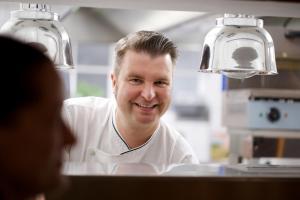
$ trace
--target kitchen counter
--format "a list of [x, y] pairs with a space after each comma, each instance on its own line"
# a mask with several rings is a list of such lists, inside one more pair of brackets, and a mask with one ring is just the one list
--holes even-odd
[[186, 165], [177, 165], [161, 167], [143, 164], [131, 164], [107, 165], [92, 163], [69, 163], [65, 165], [64, 174], [70, 178], [71, 186], [63, 195], [49, 194], [46, 199], [149, 199], [232, 199], [300, 199], [300, 167], [296, 166], [270, 166], [262, 165], [258, 166], [238, 165], [233, 166], [216, 164]]

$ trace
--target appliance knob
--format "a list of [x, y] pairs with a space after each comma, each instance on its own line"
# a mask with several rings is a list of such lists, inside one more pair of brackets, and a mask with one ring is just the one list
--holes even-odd
[[275, 108], [276, 107], [271, 107], [269, 113], [267, 115], [268, 120], [273, 123], [279, 120], [281, 115], [279, 109]]

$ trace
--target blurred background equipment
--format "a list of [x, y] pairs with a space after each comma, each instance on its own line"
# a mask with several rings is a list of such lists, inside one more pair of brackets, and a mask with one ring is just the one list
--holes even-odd
[[[282, 89], [237, 89], [223, 92], [223, 106], [223, 121], [228, 130], [230, 141], [229, 158], [230, 163], [240, 163], [246, 160], [249, 162], [262, 158], [300, 158], [300, 149], [298, 148], [300, 144], [300, 125], [299, 121], [300, 109], [300, 90]], [[267, 162], [272, 162], [271, 159]]]
[[257, 19], [252, 16], [241, 14], [237, 15], [229, 14], [225, 14], [223, 18], [216, 18], [216, 27], [209, 31], [205, 37], [202, 52], [202, 58], [200, 66], [200, 71], [202, 72], [221, 73], [230, 78], [243, 79], [251, 77], [255, 75], [268, 75], [277, 74], [274, 45], [271, 35], [263, 28], [263, 19]]
[[50, 5], [45, 4], [20, 3], [20, 10], [16, 10], [11, 12], [11, 17], [7, 22], [3, 24], [0, 31], [4, 34], [20, 39], [40, 49], [47, 55], [51, 58], [57, 67], [61, 69], [69, 69], [73, 68], [73, 64], [72, 51], [69, 36], [60, 22], [58, 14], [50, 11]]

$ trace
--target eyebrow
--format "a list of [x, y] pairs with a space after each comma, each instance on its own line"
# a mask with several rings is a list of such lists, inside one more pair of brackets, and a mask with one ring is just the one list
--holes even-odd
[[[131, 78], [135, 78], [144, 79], [143, 76], [142, 76], [138, 74], [130, 74], [126, 77]], [[172, 80], [170, 79], [166, 76], [162, 76], [158, 77], [155, 77], [155, 80], [164, 80], [168, 81]]]
[[143, 77], [137, 74], [129, 74], [128, 77], [142, 78]]

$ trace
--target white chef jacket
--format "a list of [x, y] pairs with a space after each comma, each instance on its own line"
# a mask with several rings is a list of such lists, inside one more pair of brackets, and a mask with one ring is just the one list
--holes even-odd
[[65, 100], [63, 110], [63, 114], [66, 121], [70, 126], [77, 138], [77, 142], [76, 146], [72, 147], [67, 159], [67, 161], [82, 162], [118, 163], [146, 163], [158, 165], [160, 166], [181, 163], [198, 163], [198, 160], [190, 146], [180, 134], [161, 120], [159, 125], [149, 140], [141, 146], [134, 148], [130, 148], [120, 134], [115, 125], [115, 117], [116, 103], [114, 99], [109, 99], [98, 97], [82, 97]]

